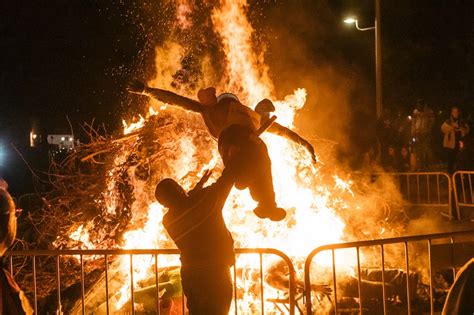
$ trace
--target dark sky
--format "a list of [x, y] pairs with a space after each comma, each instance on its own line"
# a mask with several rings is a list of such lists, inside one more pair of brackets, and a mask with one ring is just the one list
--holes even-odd
[[[89, 120], [94, 117], [113, 125], [121, 115], [120, 111], [128, 110], [122, 86], [130, 77], [144, 72], [146, 68], [152, 66], [147, 58], [152, 52], [152, 47], [160, 41], [160, 20], [168, 11], [161, 11], [168, 6], [157, 1], [126, 1], [50, 0], [45, 1], [6, 1], [1, 3], [1, 62], [0, 91], [2, 99], [2, 112], [11, 110], [22, 118], [26, 115], [49, 119], [62, 117], [67, 113], [76, 121]], [[474, 21], [473, 0], [384, 0], [382, 4], [383, 60], [385, 103], [389, 104], [409, 101], [417, 97], [423, 97], [437, 106], [447, 102], [468, 104], [473, 102], [473, 76]], [[265, 20], [265, 10], [295, 6], [312, 14], [307, 19], [323, 20], [332, 35], [325, 38], [326, 43], [319, 38], [307, 38], [307, 42], [320, 42], [314, 47], [316, 55], [331, 54], [339, 46], [335, 53], [360, 66], [370, 81], [373, 73], [373, 32], [362, 33], [341, 23], [340, 19], [349, 14], [359, 16], [362, 24], [373, 25], [373, 0], [328, 0], [332, 21], [327, 21], [327, 16], [318, 16], [318, 1], [249, 1], [261, 10]]]
[[[94, 117], [98, 123], [105, 123], [111, 132], [120, 126], [122, 116], [128, 113], [142, 111], [140, 104], [124, 92], [125, 83], [132, 78], [147, 79], [153, 72], [153, 48], [162, 41], [166, 30], [166, 17], [172, 14], [172, 6], [157, 0], [46, 0], [31, 1], [11, 0], [0, 2], [0, 141], [24, 144], [32, 121], [36, 121], [50, 132], [61, 132], [70, 130], [64, 116], [69, 115], [75, 128], [83, 121], [91, 121]], [[384, 91], [384, 104], [389, 108], [400, 106], [407, 108], [420, 96], [436, 107], [446, 107], [456, 103], [467, 109], [474, 107], [474, 0], [382, 0], [382, 39]], [[314, 60], [327, 63], [343, 61], [356, 67], [362, 80], [369, 83], [360, 89], [373, 101], [374, 52], [373, 32], [359, 32], [341, 22], [346, 15], [358, 15], [361, 25], [372, 26], [374, 17], [373, 0], [317, 0], [255, 1], [249, 0], [251, 7], [251, 20], [257, 30], [271, 34], [276, 29], [287, 28], [294, 35], [307, 43], [306, 49], [314, 54]], [[276, 37], [268, 41], [284, 46]], [[273, 16], [280, 16], [281, 20], [274, 22]]]

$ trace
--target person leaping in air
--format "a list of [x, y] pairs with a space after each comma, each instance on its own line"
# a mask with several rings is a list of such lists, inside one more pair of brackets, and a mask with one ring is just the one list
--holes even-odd
[[[247, 156], [247, 162], [236, 183], [237, 189], [243, 189], [248, 187], [254, 200], [259, 203], [254, 212], [259, 218], [268, 218], [274, 221], [281, 221], [286, 215], [285, 210], [276, 206], [271, 169], [271, 163], [265, 143], [259, 137], [258, 131], [262, 125], [269, 122], [269, 114], [275, 110], [270, 100], [265, 99], [258, 103], [255, 111], [241, 103], [235, 95], [230, 93], [223, 93], [217, 97], [215, 88], [211, 87], [199, 90], [197, 97], [199, 101], [191, 99], [163, 89], [151, 88], [140, 82], [134, 81], [128, 85], [127, 90], [131, 93], [145, 95], [171, 105], [177, 106], [186, 110], [201, 114], [208, 130], [213, 138], [218, 139], [218, 147], [225, 166], [232, 160], [233, 156]], [[268, 129], [269, 132], [285, 137], [301, 145], [305, 146], [312, 156], [313, 161], [316, 161], [313, 147], [310, 143], [291, 130], [273, 121]]]

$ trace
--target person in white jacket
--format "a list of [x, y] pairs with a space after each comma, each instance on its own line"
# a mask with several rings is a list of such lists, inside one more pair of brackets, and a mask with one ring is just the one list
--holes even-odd
[[456, 158], [458, 154], [461, 147], [461, 142], [464, 137], [469, 133], [469, 126], [464, 122], [460, 118], [460, 109], [455, 106], [451, 108], [451, 113], [450, 118], [445, 121], [441, 126], [441, 130], [444, 135], [443, 142], [443, 147], [445, 152], [445, 156], [447, 164], [447, 168], [449, 173], [453, 173], [455, 170]]
[[[260, 218], [267, 218], [273, 221], [280, 221], [284, 219], [287, 211], [278, 207], [275, 200], [270, 158], [265, 144], [256, 133], [269, 119], [268, 114], [276, 109], [270, 100], [264, 99], [258, 103], [254, 111], [240, 102], [235, 94], [225, 93], [217, 96], [215, 88], [211, 87], [200, 90], [197, 96], [199, 101], [185, 97], [164, 89], [151, 88], [138, 81], [133, 81], [127, 87], [128, 92], [149, 96], [168, 104], [176, 106], [201, 115], [210, 134], [213, 138], [218, 139], [219, 152], [225, 165], [231, 160], [232, 152], [240, 151], [241, 156], [247, 156], [247, 162], [237, 181], [236, 186], [239, 189], [249, 188], [252, 197], [259, 205], [254, 209], [254, 213]], [[286, 138], [297, 144], [304, 146], [310, 154], [313, 162], [317, 162], [313, 146], [306, 140], [290, 129], [281, 125], [277, 121], [269, 124], [267, 131]]]

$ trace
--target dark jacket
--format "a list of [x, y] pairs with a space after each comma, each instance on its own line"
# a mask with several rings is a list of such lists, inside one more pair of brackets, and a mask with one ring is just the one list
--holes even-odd
[[205, 266], [219, 264], [233, 265], [235, 261], [234, 254], [233, 239], [225, 224], [222, 214], [222, 210], [229, 194], [234, 184], [234, 177], [229, 171], [224, 170], [222, 176], [213, 184], [189, 196], [184, 203], [183, 207], [179, 209], [170, 209], [165, 215], [163, 219], [163, 224], [181, 252], [180, 258], [183, 266]]

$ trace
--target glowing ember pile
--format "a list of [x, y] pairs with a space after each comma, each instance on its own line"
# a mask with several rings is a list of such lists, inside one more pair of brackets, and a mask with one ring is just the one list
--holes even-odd
[[[271, 157], [274, 183], [278, 204], [288, 210], [287, 219], [277, 223], [259, 219], [251, 211], [256, 205], [248, 191], [233, 190], [225, 206], [224, 217], [238, 247], [267, 247], [281, 250], [293, 259], [295, 266], [302, 263], [309, 252], [319, 245], [343, 241], [353, 236], [351, 232], [346, 231], [344, 220], [339, 216], [348, 209], [358, 209], [371, 202], [357, 197], [351, 190], [352, 182], [337, 176], [334, 170], [331, 175], [326, 171], [322, 174], [321, 163], [314, 165], [305, 149], [289, 142], [285, 139], [268, 133], [263, 135]], [[164, 132], [162, 138], [156, 139], [164, 156], [143, 158], [151, 177], [143, 181], [136, 176], [138, 166], [131, 168], [128, 172], [134, 195], [134, 201], [130, 210], [132, 214], [129, 231], [123, 235], [123, 248], [174, 248], [173, 244], [160, 222], [166, 209], [153, 200], [154, 185], [163, 177], [171, 177], [177, 180], [186, 188], [190, 188], [207, 169], [216, 167], [216, 174], [222, 167], [215, 143], [207, 136], [202, 123], [197, 115], [153, 102], [147, 115], [132, 123], [124, 123], [124, 133], [130, 135], [136, 133], [151, 120], [169, 119], [174, 124], [180, 125], [179, 133]], [[273, 85], [267, 74], [267, 68], [263, 61], [263, 55], [256, 56], [252, 44], [253, 29], [246, 17], [246, 0], [221, 0], [219, 7], [212, 12], [212, 20], [215, 32], [219, 35], [226, 58], [227, 69], [225, 83], [217, 88], [219, 92], [229, 91], [237, 94], [243, 103], [252, 107], [263, 98], [270, 98], [274, 102], [279, 123], [292, 128], [296, 111], [304, 106], [307, 91], [299, 88], [282, 100], [275, 99]], [[248, 273], [239, 273], [239, 312], [250, 313], [260, 307], [259, 293], [254, 290], [255, 282], [251, 273], [258, 275], [259, 261], [257, 255], [244, 255], [238, 259], [238, 268], [249, 269]], [[103, 201], [109, 213], [116, 211], [118, 198], [117, 177], [119, 166], [124, 164], [131, 152], [124, 150], [115, 157], [114, 164], [108, 172], [107, 191], [103, 192]], [[153, 257], [135, 256], [133, 260], [135, 289], [139, 288], [141, 281], [153, 275]], [[119, 262], [124, 284], [115, 300], [114, 308], [119, 309], [130, 299], [129, 260], [127, 256]], [[94, 227], [82, 225], [69, 236], [88, 248], [100, 246], [89, 239], [88, 230]], [[191, 22], [186, 16], [193, 10], [187, 1], [180, 0], [177, 7], [178, 27], [189, 28]], [[178, 257], [161, 258], [160, 266], [179, 265]], [[167, 89], [166, 79], [161, 77], [149, 83]], [[267, 296], [277, 296], [279, 291], [265, 286]], [[162, 67], [169, 53], [156, 57]], [[330, 264], [330, 257], [319, 257], [318, 263]], [[177, 45], [165, 46], [156, 53], [161, 54], [165, 48], [175, 49]], [[266, 303], [267, 311], [275, 310], [271, 303]], [[271, 257], [265, 257], [265, 265], [272, 261]], [[184, 91], [191, 96], [194, 91]]]

